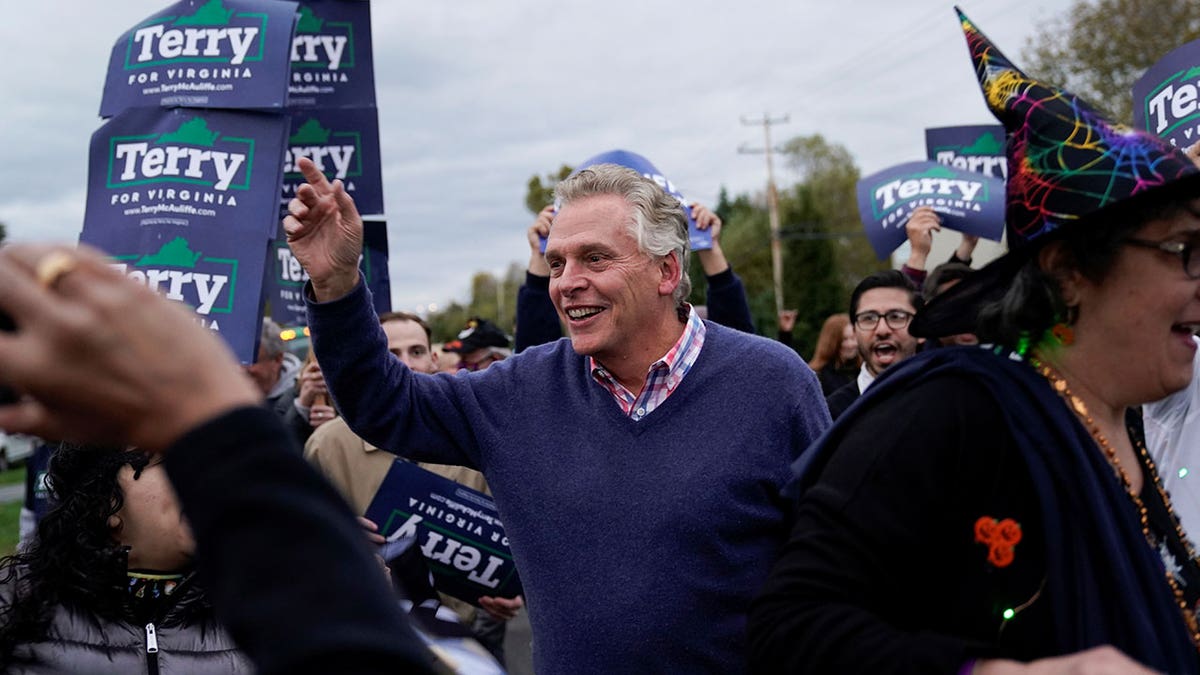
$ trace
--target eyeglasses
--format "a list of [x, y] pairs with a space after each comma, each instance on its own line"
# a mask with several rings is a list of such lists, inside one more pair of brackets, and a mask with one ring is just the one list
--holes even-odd
[[857, 329], [864, 331], [872, 331], [876, 328], [881, 318], [886, 322], [887, 326], [893, 330], [900, 330], [905, 328], [910, 322], [915, 313], [902, 310], [891, 310], [883, 314], [873, 311], [868, 311], [857, 314], [854, 318], [854, 324]]
[[1125, 238], [1123, 243], [1151, 249], [1156, 249], [1180, 257], [1186, 276], [1191, 279], [1200, 279], [1200, 257], [1193, 257], [1192, 254], [1197, 245], [1196, 237], [1186, 242], [1174, 241], [1165, 241], [1161, 242], [1145, 240], [1134, 238]]

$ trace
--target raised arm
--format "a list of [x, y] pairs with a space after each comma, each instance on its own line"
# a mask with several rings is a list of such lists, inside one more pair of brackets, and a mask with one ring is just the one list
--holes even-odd
[[526, 232], [530, 255], [525, 282], [518, 291], [516, 311], [515, 351], [519, 353], [529, 347], [554, 341], [563, 336], [557, 313], [549, 296], [549, 285], [550, 269], [541, 250], [541, 241], [548, 236], [554, 213], [554, 207], [550, 205], [543, 209]]
[[309, 158], [300, 158], [298, 165], [307, 182], [298, 187], [295, 198], [288, 203], [288, 215], [283, 222], [289, 246], [311, 278], [311, 287], [316, 300], [323, 302], [346, 295], [357, 283], [359, 278], [358, 263], [363, 243], [363, 224], [352, 197], [346, 192], [341, 179], [330, 182]]
[[714, 212], [700, 204], [694, 202], [691, 206], [693, 217], [699, 229], [711, 231], [713, 245], [711, 249], [696, 251], [697, 256], [706, 275], [707, 285], [706, 300], [709, 320], [750, 334], [755, 332], [744, 286], [729, 264], [720, 245], [722, 221]]
[[92, 444], [130, 444], [165, 455], [167, 470], [196, 537], [198, 570], [218, 617], [262, 673], [432, 673], [432, 658], [410, 629], [345, 503], [304, 462], [274, 414], [259, 406], [260, 396], [220, 338], [196, 325], [190, 313], [112, 270], [107, 259], [92, 251], [14, 245], [0, 251], [0, 309], [15, 318], [16, 332], [0, 333], [0, 382], [25, 396], [16, 404], [0, 406], [0, 428]]

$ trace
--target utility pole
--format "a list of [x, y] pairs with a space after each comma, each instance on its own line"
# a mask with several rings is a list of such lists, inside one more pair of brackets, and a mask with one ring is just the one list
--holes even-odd
[[782, 255], [777, 193], [773, 175], [772, 150], [778, 150], [772, 147], [770, 128], [773, 124], [787, 123], [790, 117], [786, 114], [778, 118], [771, 118], [765, 111], [760, 118], [750, 118], [744, 115], [741, 119], [743, 126], [759, 125], [763, 127], [765, 144], [763, 148], [751, 148], [743, 143], [738, 149], [739, 154], [756, 154], [765, 153], [767, 166], [767, 192], [768, 212], [770, 229], [774, 292], [777, 315], [783, 311], [784, 303], [782, 284]]

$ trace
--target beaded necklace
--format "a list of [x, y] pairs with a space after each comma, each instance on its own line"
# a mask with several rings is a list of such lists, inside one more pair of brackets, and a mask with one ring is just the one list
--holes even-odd
[[[1065, 379], [1049, 365], [1031, 356], [1029, 361], [1036, 371], [1048, 380], [1055, 392], [1062, 398], [1081, 421], [1102, 451], [1122, 483], [1124, 493], [1130, 498], [1138, 512], [1143, 533], [1148, 545], [1153, 549], [1157, 549], [1150, 527], [1148, 510], [1140, 495], [1133, 492], [1128, 475], [1118, 459], [1115, 449], [1101, 431], [1091, 416], [1084, 401], [1071, 392]], [[1141, 439], [1135, 438], [1136, 449], [1146, 470], [1144, 480], [1150, 480], [1166, 508], [1171, 523], [1189, 559], [1196, 560], [1196, 554], [1191, 543], [1185, 534], [1159, 477], [1154, 463]], [[1165, 578], [1172, 591], [1194, 645], [1200, 651], [1200, 627], [1195, 613], [1189, 608], [1183, 592], [1171, 571], [1166, 569]]]

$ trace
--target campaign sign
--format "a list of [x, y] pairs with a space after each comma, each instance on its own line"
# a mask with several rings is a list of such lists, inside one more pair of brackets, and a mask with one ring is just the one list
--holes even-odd
[[87, 205], [81, 240], [112, 254], [119, 268], [133, 278], [192, 308], [200, 324], [220, 333], [244, 362], [254, 362], [263, 274], [269, 240], [278, 224], [277, 198], [287, 120], [285, 116], [233, 111], [201, 111], [188, 109], [138, 108], [119, 113], [93, 134], [90, 151]]
[[23, 506], [33, 514], [36, 524], [53, 506], [47, 482], [48, 467], [52, 455], [58, 444], [47, 443], [38, 439], [33, 454], [26, 460], [26, 492]]
[[1168, 141], [1179, 148], [1186, 148], [1200, 141], [1200, 40], [1195, 40], [1173, 50], [1148, 69], [1144, 75], [1135, 82], [1132, 88], [1134, 123], [1135, 128], [1145, 130]]
[[[272, 241], [265, 269], [264, 295], [270, 302], [271, 318], [282, 326], [307, 326], [306, 307], [303, 294], [303, 288], [309, 277], [297, 258], [293, 255], [282, 232]], [[360, 261], [360, 271], [371, 293], [376, 314], [381, 314], [392, 311], [386, 223], [382, 221], [364, 221], [364, 251]]]
[[1005, 150], [1006, 137], [1004, 127], [1000, 125], [971, 125], [925, 129], [925, 136], [928, 159], [957, 169], [975, 172], [1003, 180], [1007, 178], [1008, 165]]
[[365, 0], [311, 0], [300, 4], [300, 14], [292, 44], [288, 106], [293, 107], [331, 107], [340, 106], [371, 107], [376, 105], [369, 2]]
[[857, 184], [857, 198], [860, 214], [867, 236], [879, 259], [883, 260], [907, 239], [905, 225], [912, 212], [918, 207], [929, 206], [939, 213], [944, 227], [998, 241], [1003, 235], [1005, 198], [1004, 181], [972, 172], [955, 169], [932, 161], [920, 161], [898, 165], [863, 178]]
[[388, 265], [389, 247], [386, 221], [381, 220], [365, 220], [364, 225], [364, 252], [359, 266], [366, 284], [371, 291], [374, 308], [377, 314], [381, 314], [392, 311], [390, 276]]
[[282, 109], [286, 103], [292, 39], [297, 3], [278, 0], [183, 0], [154, 15], [123, 34], [112, 50], [100, 111], [101, 117], [110, 117], [127, 108], [142, 106], [184, 106], [233, 109]]
[[[679, 201], [687, 218], [689, 233], [689, 247], [691, 251], [712, 249], [711, 231], [699, 230], [692, 215], [689, 200], [647, 159], [639, 154], [623, 150], [612, 150], [589, 158], [579, 165], [571, 175], [574, 175], [583, 169], [600, 164], [615, 164], [632, 169], [653, 180], [669, 195]], [[545, 250], [545, 243], [543, 239], [541, 249]]]
[[403, 460], [397, 460], [390, 469], [365, 514], [366, 518], [375, 522], [390, 543], [414, 537], [432, 574], [438, 591], [477, 605], [480, 596], [516, 597], [522, 590], [503, 527], [492, 499], [486, 495], [439, 476]]
[[354, 198], [358, 211], [364, 214], [383, 214], [383, 197], [377, 109], [371, 108], [291, 109], [291, 129], [284, 161], [284, 177], [281, 201], [284, 205], [294, 197], [296, 189], [306, 181], [298, 168], [299, 158], [308, 157], [330, 180], [341, 179], [349, 195]]
[[304, 284], [309, 278], [299, 261], [292, 253], [282, 232], [279, 237], [271, 242], [269, 250], [264, 282], [264, 297], [270, 302], [270, 317], [281, 326], [307, 326], [306, 307], [303, 294]]

